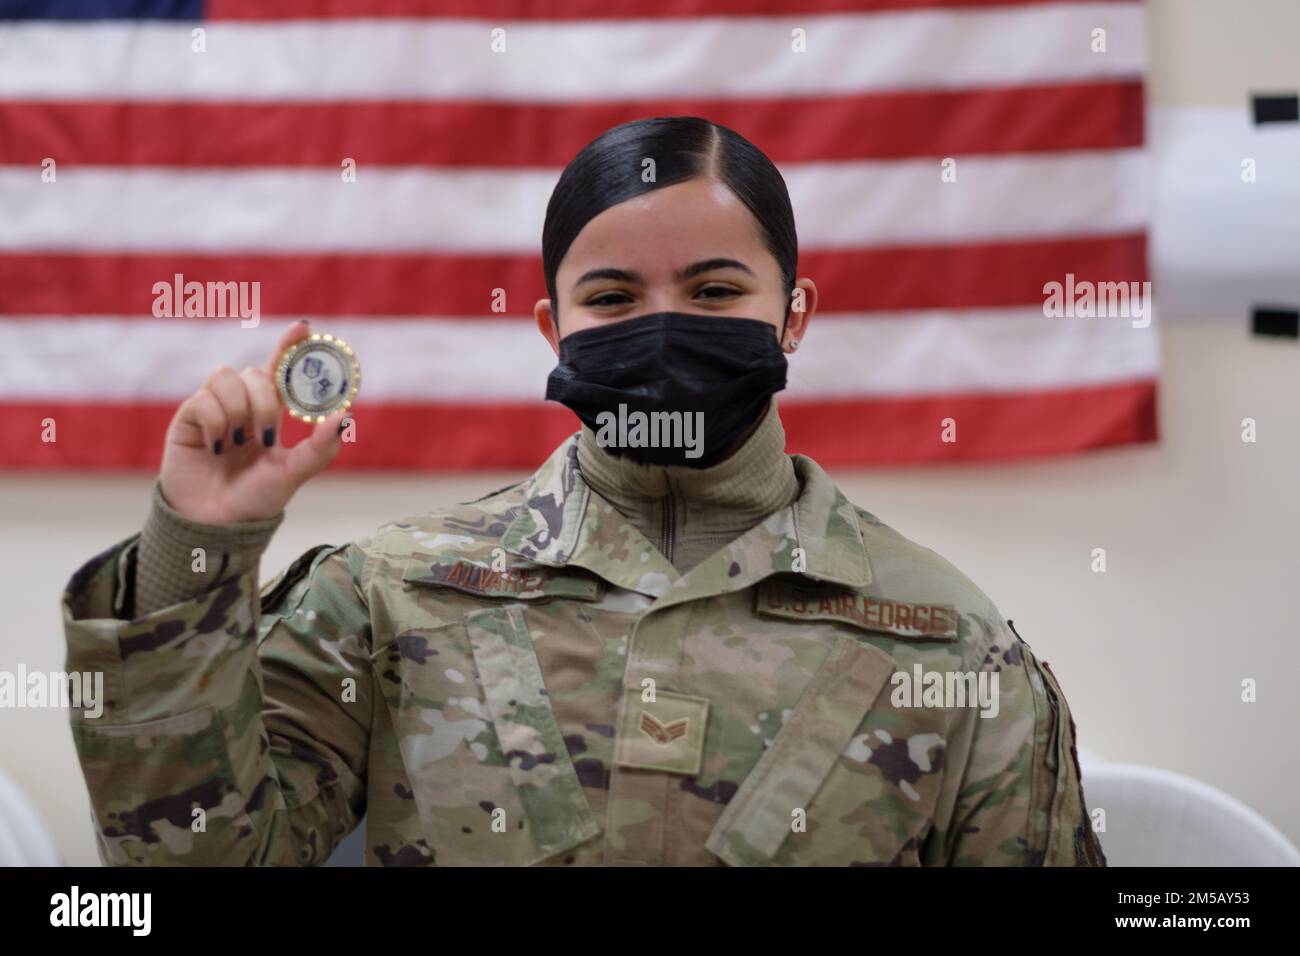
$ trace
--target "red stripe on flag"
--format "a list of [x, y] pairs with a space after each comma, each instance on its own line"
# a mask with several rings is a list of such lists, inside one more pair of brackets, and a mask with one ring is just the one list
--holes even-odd
[[[826, 467], [949, 462], [1050, 455], [1156, 439], [1156, 382], [1144, 380], [1124, 384], [1025, 393], [782, 403], [779, 409], [788, 434], [788, 451], [807, 454]], [[424, 469], [428, 470], [533, 469], [578, 426], [576, 417], [559, 405], [538, 402], [459, 405], [396, 404], [357, 405], [357, 443], [345, 447], [331, 469], [354, 470]], [[34, 402], [0, 404], [0, 467], [14, 469], [154, 470], [161, 460], [162, 440], [175, 405]], [[941, 442], [941, 430], [947, 417], [956, 421], [956, 443]], [[290, 421], [288, 443], [294, 444], [307, 431], [303, 424]], [[46, 418], [56, 422], [56, 442], [41, 441]]]
[[1143, 86], [1135, 80], [960, 90], [804, 97], [659, 100], [629, 103], [527, 104], [492, 102], [330, 102], [308, 103], [63, 101], [0, 102], [0, 164], [38, 166], [45, 157], [57, 157], [62, 166], [338, 167], [346, 156], [360, 166], [563, 167], [588, 142], [615, 125], [644, 116], [698, 115], [734, 129], [756, 143], [777, 163], [1127, 148], [1143, 144]]
[[[853, 399], [781, 404], [781, 414], [788, 436], [787, 450], [809, 455], [826, 467], [841, 467], [952, 462], [1047, 456], [1117, 445], [1157, 441], [1156, 383], [1153, 379], [1101, 386], [1000, 394], [928, 396], [865, 400]], [[940, 439], [945, 418], [956, 422], [956, 442], [946, 444]]]
[[[1040, 6], [1066, 2], [1070, 0], [621, 0], [615, 5], [606, 0], [435, 0], [335, 0], [325, 5], [318, 0], [207, 0], [206, 20], [258, 20], [415, 17], [444, 17], [515, 20], [565, 20], [582, 19], [605, 20], [678, 17], [808, 15], [955, 8]], [[1138, 0], [1097, 0], [1116, 4], [1142, 2]]]
[[816, 280], [822, 312], [888, 312], [923, 309], [970, 309], [1041, 304], [1045, 299], [1043, 288], [1047, 282], [1065, 282], [1067, 272], [1075, 275], [1075, 281], [1140, 282], [1149, 279], [1145, 233], [1101, 237], [844, 250], [818, 250], [799, 254], [799, 272]]
[[[511, 316], [527, 318], [536, 299], [546, 296], [539, 255], [395, 254], [371, 255], [302, 255], [264, 256], [0, 254], [0, 315], [101, 315], [151, 317], [155, 282], [173, 283], [177, 272], [188, 282], [259, 281], [262, 316], [489, 316], [494, 289], [504, 289]], [[1090, 238], [861, 249], [801, 251], [799, 273], [816, 279], [822, 312], [896, 311], [914, 309], [958, 309], [1041, 304], [1044, 284], [1073, 273], [1078, 281], [1147, 281], [1148, 275], [1145, 233]]]

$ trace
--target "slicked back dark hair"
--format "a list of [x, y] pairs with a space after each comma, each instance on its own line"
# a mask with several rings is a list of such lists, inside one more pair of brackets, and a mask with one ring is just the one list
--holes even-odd
[[[584, 147], [564, 169], [548, 203], [543, 230], [542, 249], [544, 275], [557, 327], [559, 316], [556, 276], [560, 262], [585, 224], [610, 207], [653, 190], [700, 177], [714, 178], [725, 184], [754, 215], [766, 245], [780, 266], [786, 300], [785, 317], [789, 315], [797, 268], [797, 238], [793, 213], [785, 181], [769, 158], [749, 140], [729, 128], [695, 116], [641, 118], [612, 127]], [[655, 180], [647, 183], [643, 177], [644, 160], [654, 159]]]

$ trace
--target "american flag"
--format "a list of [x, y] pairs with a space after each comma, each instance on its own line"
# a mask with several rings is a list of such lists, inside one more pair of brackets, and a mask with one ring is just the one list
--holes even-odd
[[[0, 0], [0, 465], [10, 468], [156, 468], [169, 416], [215, 365], [261, 365], [285, 325], [298, 316], [352, 344], [363, 368], [356, 437], [332, 467], [437, 469], [535, 466], [579, 424], [569, 410], [541, 398], [555, 357], [530, 322], [533, 301], [545, 295], [539, 244], [545, 206], [560, 170], [589, 140], [624, 120], [657, 115], [700, 115], [744, 134], [776, 162], [790, 189], [800, 240], [799, 273], [817, 281], [821, 303], [779, 398], [791, 449], [836, 466], [1053, 455], [1156, 438], [1157, 329], [1114, 317], [1046, 317], [1047, 283], [1147, 280], [1142, 3], [1026, 0]], [[261, 322], [219, 316], [157, 317], [158, 285], [258, 282]]]

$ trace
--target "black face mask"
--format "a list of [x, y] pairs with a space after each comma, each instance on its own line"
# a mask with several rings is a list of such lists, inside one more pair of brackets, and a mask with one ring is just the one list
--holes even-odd
[[576, 413], [610, 452], [653, 464], [704, 467], [714, 462], [733, 440], [761, 415], [772, 395], [786, 386], [787, 361], [771, 325], [760, 320], [671, 312], [659, 312], [570, 333], [560, 341], [559, 363], [548, 378], [546, 399], [560, 402]]

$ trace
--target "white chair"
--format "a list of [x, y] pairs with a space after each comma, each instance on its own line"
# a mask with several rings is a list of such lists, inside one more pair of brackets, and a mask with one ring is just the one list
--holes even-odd
[[1079, 754], [1085, 795], [1090, 810], [1104, 809], [1106, 831], [1097, 833], [1110, 866], [1300, 866], [1300, 853], [1285, 835], [1250, 807], [1220, 790], [1185, 775], [1146, 766], [1106, 762], [1081, 750]]
[[63, 866], [54, 844], [35, 809], [11, 778], [0, 771], [0, 866], [6, 867]]

